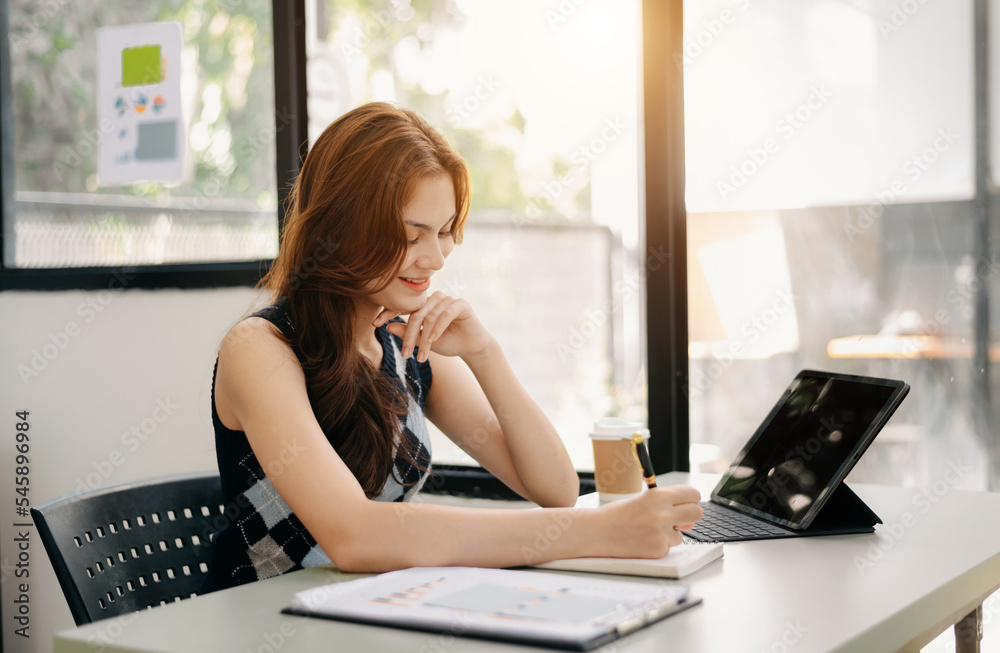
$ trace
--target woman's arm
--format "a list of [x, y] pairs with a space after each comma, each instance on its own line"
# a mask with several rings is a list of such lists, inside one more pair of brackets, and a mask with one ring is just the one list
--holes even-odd
[[[402, 356], [411, 355], [419, 345], [419, 359], [431, 361], [433, 379], [425, 408], [427, 417], [485, 468], [522, 496], [543, 506], [573, 506], [579, 494], [579, 478], [558, 434], [546, 416], [521, 385], [497, 341], [480, 322], [468, 302], [436, 291], [420, 310], [409, 315], [406, 323], [390, 323], [387, 328], [402, 339]], [[391, 316], [383, 315], [375, 323], [379, 324]]]
[[462, 565], [503, 567], [578, 556], [659, 557], [682, 538], [675, 528], [700, 519], [699, 494], [691, 488], [659, 488], [644, 493], [635, 499], [617, 502], [592, 511], [560, 508], [545, 510], [504, 510], [470, 509], [424, 504], [383, 503], [369, 500], [347, 466], [326, 439], [309, 404], [303, 370], [289, 347], [278, 338], [271, 324], [254, 317], [225, 337], [220, 353], [215, 399], [220, 418], [227, 427], [245, 431], [251, 446], [272, 484], [335, 564], [346, 571], [381, 571], [412, 566]]
[[558, 434], [548, 419], [518, 381], [498, 343], [494, 339], [483, 353], [462, 359], [430, 353], [433, 377], [425, 408], [427, 417], [466, 452], [518, 494], [544, 507], [573, 506], [579, 495], [579, 477]]

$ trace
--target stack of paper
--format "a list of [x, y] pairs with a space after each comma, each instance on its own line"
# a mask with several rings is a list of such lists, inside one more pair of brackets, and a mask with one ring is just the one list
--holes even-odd
[[689, 542], [672, 548], [666, 556], [656, 559], [591, 557], [564, 559], [532, 565], [542, 568], [565, 570], [669, 578], [681, 578], [699, 569], [706, 564], [721, 557], [723, 553], [723, 544], [719, 542], [710, 542], [702, 543]]

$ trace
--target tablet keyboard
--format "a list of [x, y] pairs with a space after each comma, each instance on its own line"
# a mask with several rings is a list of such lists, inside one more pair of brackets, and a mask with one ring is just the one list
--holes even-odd
[[778, 526], [711, 502], [704, 502], [700, 504], [704, 513], [703, 518], [696, 524], [694, 529], [687, 531], [683, 531], [684, 535], [700, 541], [731, 541], [780, 538], [799, 536], [797, 532]]

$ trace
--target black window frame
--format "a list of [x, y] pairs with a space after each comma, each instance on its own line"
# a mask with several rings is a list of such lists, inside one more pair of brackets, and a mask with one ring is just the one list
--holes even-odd
[[655, 472], [690, 471], [688, 317], [685, 182], [684, 79], [682, 61], [683, 35], [683, 0], [642, 0], [642, 57], [644, 149], [641, 170], [644, 205], [640, 212], [644, 220], [646, 250], [662, 247], [668, 256], [666, 266], [647, 270], [646, 293], [647, 382], [648, 427], [650, 432], [650, 454]]

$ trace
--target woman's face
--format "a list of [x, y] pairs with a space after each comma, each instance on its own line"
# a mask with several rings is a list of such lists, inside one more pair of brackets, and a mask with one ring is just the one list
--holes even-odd
[[451, 230], [456, 217], [456, 205], [453, 183], [449, 175], [441, 174], [422, 178], [417, 182], [410, 199], [402, 211], [408, 242], [406, 258], [387, 288], [372, 296], [372, 301], [384, 308], [406, 314], [419, 310], [426, 302], [432, 275], [443, 267], [445, 258], [454, 250], [454, 241]]

